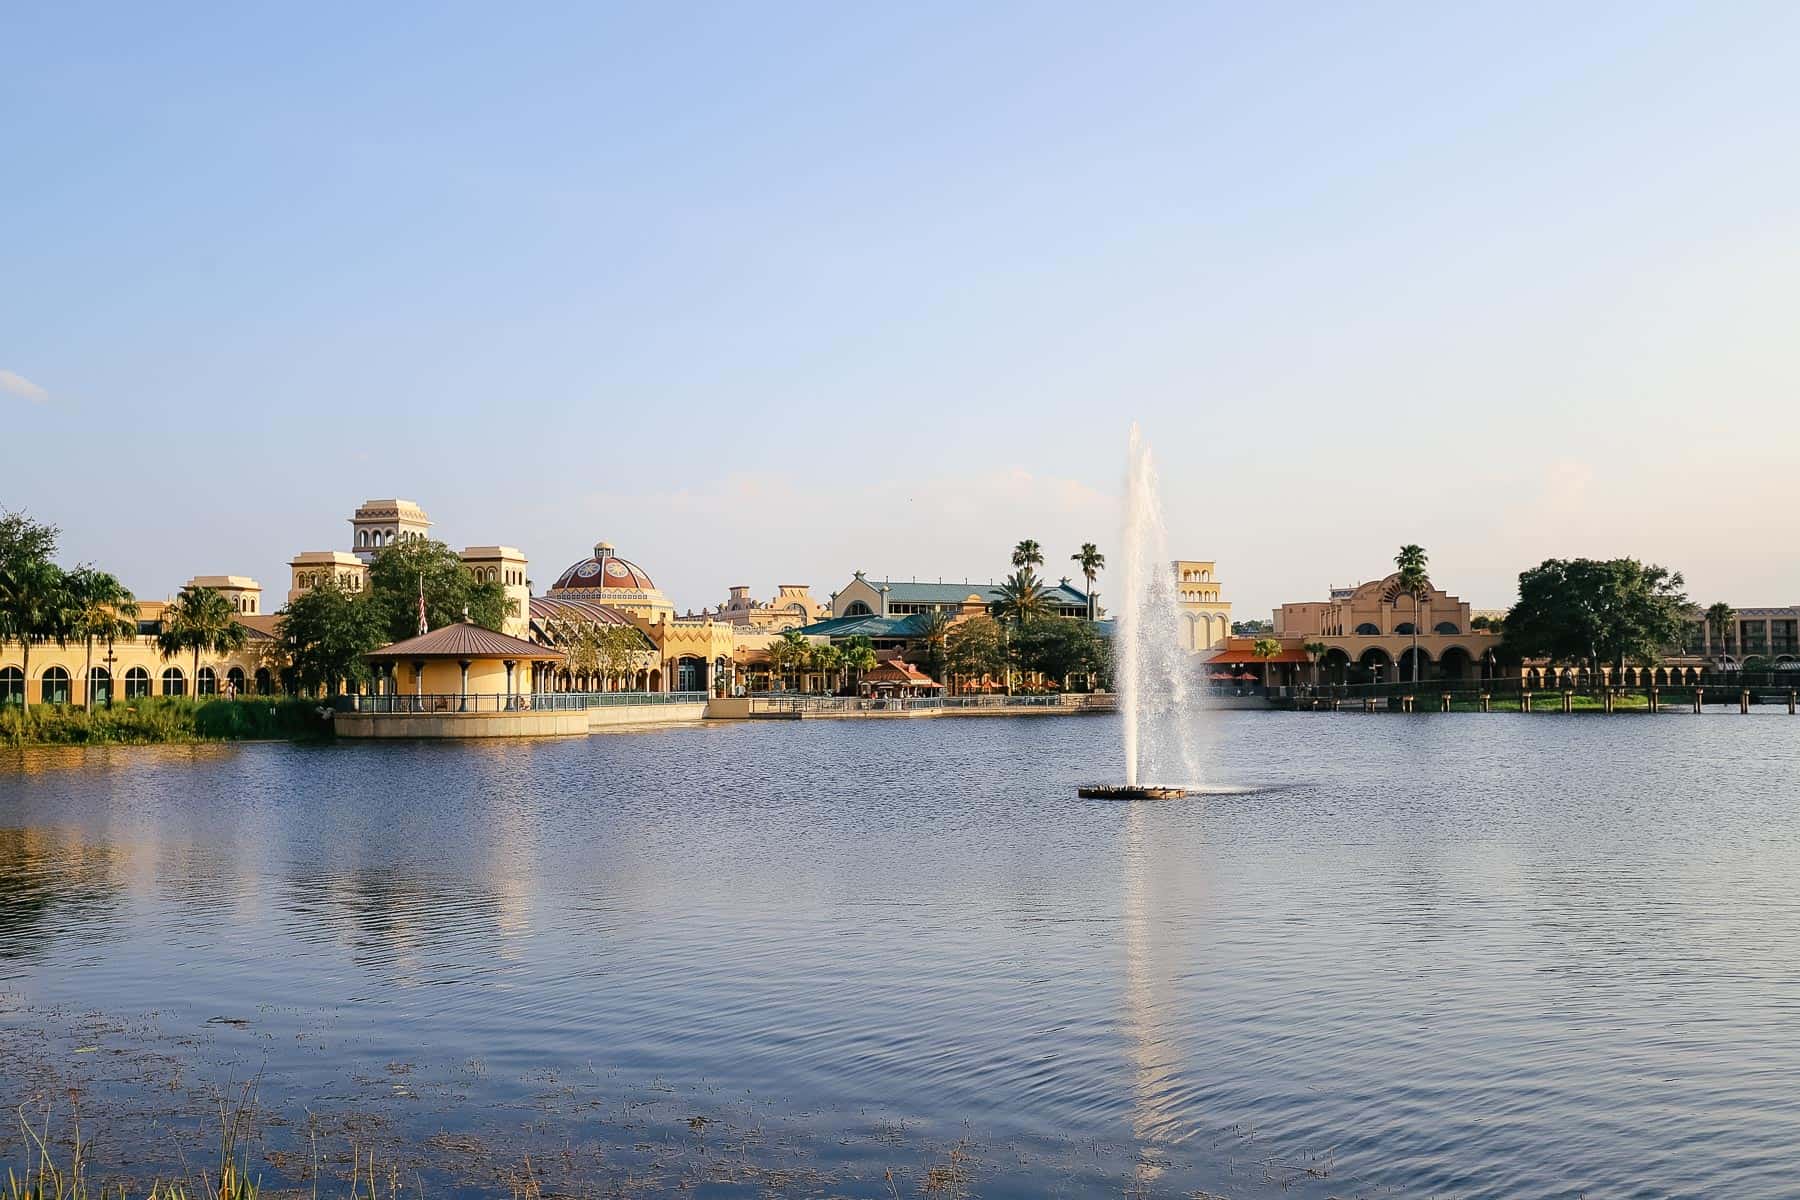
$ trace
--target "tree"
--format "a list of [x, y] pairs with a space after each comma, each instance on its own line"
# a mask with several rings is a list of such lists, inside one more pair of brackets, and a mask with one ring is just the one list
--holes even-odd
[[1406, 595], [1412, 598], [1415, 609], [1415, 617], [1412, 623], [1412, 681], [1416, 686], [1420, 675], [1419, 641], [1420, 631], [1420, 606], [1432, 588], [1427, 574], [1428, 556], [1423, 548], [1415, 544], [1406, 544], [1401, 547], [1394, 560], [1397, 567], [1396, 595]]
[[827, 642], [813, 644], [808, 651], [807, 660], [807, 667], [811, 671], [827, 675], [841, 676], [843, 661], [843, 653], [838, 647]]
[[1265, 668], [1263, 684], [1267, 687], [1271, 682], [1268, 667], [1268, 660], [1279, 654], [1283, 648], [1280, 641], [1271, 637], [1264, 637], [1254, 640], [1251, 650], [1252, 654], [1263, 662]]
[[914, 640], [920, 651], [918, 655], [919, 663], [935, 681], [944, 682], [947, 658], [947, 643], [954, 619], [941, 609], [934, 609], [917, 617]]
[[1503, 632], [1508, 648], [1522, 658], [1545, 657], [1557, 663], [1587, 660], [1596, 668], [1605, 662], [1621, 668], [1627, 659], [1647, 665], [1654, 663], [1664, 648], [1679, 643], [1690, 617], [1681, 574], [1626, 558], [1603, 561], [1584, 559], [1547, 561], [1519, 575], [1519, 600], [1507, 615]]
[[28, 562], [49, 561], [55, 557], [60, 532], [57, 527], [32, 520], [26, 513], [0, 510], [0, 573]]
[[631, 674], [644, 651], [655, 649], [647, 635], [634, 626], [623, 624], [611, 624], [596, 627], [597, 664], [602, 680], [623, 679]]
[[138, 606], [132, 593], [112, 574], [85, 566], [68, 573], [66, 580], [68, 596], [71, 635], [83, 641], [85, 653], [83, 708], [92, 712], [92, 652], [96, 639], [106, 644], [109, 657], [116, 639], [136, 636]]
[[1083, 543], [1079, 551], [1070, 557], [1077, 564], [1085, 580], [1088, 599], [1088, 620], [1094, 620], [1098, 616], [1094, 602], [1093, 589], [1096, 576], [1106, 565], [1105, 557], [1098, 550], [1096, 544], [1091, 543]]
[[770, 666], [779, 671], [790, 690], [797, 690], [797, 685], [791, 677], [807, 663], [811, 645], [809, 639], [797, 629], [788, 629], [779, 634], [769, 645]]
[[1267, 634], [1273, 631], [1272, 621], [1253, 619], [1231, 623], [1231, 633], [1235, 636], [1244, 636], [1253, 637]]
[[1729, 635], [1735, 624], [1736, 612], [1730, 604], [1720, 601], [1709, 606], [1705, 613], [1705, 617], [1715, 657], [1727, 653], [1730, 640]]
[[1035, 540], [1027, 539], [1018, 542], [1011, 556], [1011, 563], [1015, 569], [1024, 569], [1042, 566], [1045, 560], [1039, 543]]
[[184, 651], [192, 652], [194, 686], [198, 694], [200, 659], [203, 652], [222, 656], [243, 647], [248, 637], [245, 627], [237, 622], [231, 604], [222, 593], [212, 587], [185, 587], [165, 610], [162, 629], [157, 636], [159, 652], [166, 659]]
[[1008, 667], [1004, 634], [999, 622], [989, 616], [976, 616], [957, 623], [948, 635], [946, 647], [948, 672], [958, 679], [978, 681], [982, 678], [998, 676]]
[[1046, 590], [1028, 565], [1016, 571], [996, 588], [998, 598], [994, 605], [995, 617], [1012, 622], [1016, 627], [1022, 627], [1027, 620], [1044, 613], [1047, 606]]
[[1085, 620], [1067, 620], [1056, 617], [1036, 617], [1024, 626], [1016, 640], [1021, 667], [1057, 680], [1065, 687], [1072, 676], [1079, 674], [1091, 676], [1099, 672], [1106, 660], [1106, 645], [1095, 629], [1093, 623]]
[[388, 641], [399, 641], [417, 635], [419, 598], [422, 585], [428, 625], [434, 629], [466, 620], [497, 632], [514, 613], [512, 603], [500, 582], [477, 582], [470, 568], [443, 542], [426, 539], [398, 540], [377, 550], [369, 569], [369, 598], [374, 604]]
[[328, 580], [295, 598], [279, 614], [277, 632], [297, 683], [304, 688], [324, 687], [330, 695], [336, 695], [341, 682], [359, 683], [371, 677], [364, 656], [387, 641], [380, 614], [368, 598], [356, 596], [340, 587], [335, 580]]
[[839, 644], [844, 664], [851, 677], [850, 682], [852, 686], [859, 682], [862, 674], [874, 668], [879, 660], [871, 640], [865, 635], [856, 635]]
[[65, 573], [46, 558], [28, 556], [31, 551], [22, 551], [20, 556], [0, 570], [0, 644], [16, 639], [20, 643], [26, 687], [23, 696], [25, 711], [30, 712], [29, 660], [33, 638], [48, 638], [65, 647], [71, 626], [69, 599]]
[[1312, 641], [1304, 644], [1304, 649], [1312, 659], [1314, 685], [1321, 683], [1322, 659], [1329, 652], [1330, 647], [1327, 643]]

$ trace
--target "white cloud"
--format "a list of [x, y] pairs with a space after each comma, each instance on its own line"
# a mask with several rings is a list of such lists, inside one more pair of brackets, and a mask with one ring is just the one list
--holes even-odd
[[26, 400], [34, 404], [43, 404], [50, 398], [47, 390], [18, 374], [9, 370], [0, 369], [0, 392]]

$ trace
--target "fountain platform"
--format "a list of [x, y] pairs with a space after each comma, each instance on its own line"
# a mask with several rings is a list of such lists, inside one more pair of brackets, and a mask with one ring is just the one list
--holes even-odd
[[1078, 796], [1082, 798], [1123, 800], [1136, 799], [1176, 799], [1186, 796], [1186, 791], [1183, 787], [1169, 786], [1096, 785], [1078, 787]]

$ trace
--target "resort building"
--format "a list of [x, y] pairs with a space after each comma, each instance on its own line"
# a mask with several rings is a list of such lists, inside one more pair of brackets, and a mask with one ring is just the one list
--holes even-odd
[[761, 602], [751, 598], [748, 585], [730, 586], [727, 599], [717, 608], [687, 614], [691, 618], [708, 618], [729, 624], [736, 628], [776, 633], [810, 624], [830, 615], [830, 609], [816, 601], [805, 584], [781, 584], [771, 601]]
[[629, 679], [598, 679], [576, 667], [565, 665], [554, 679], [556, 690], [633, 690], [726, 693], [737, 683], [738, 647], [733, 625], [707, 617], [677, 618], [673, 604], [641, 566], [618, 555], [611, 544], [601, 540], [590, 555], [568, 566], [542, 597], [528, 598], [529, 639], [541, 645], [567, 647], [571, 630], [585, 624], [597, 627], [627, 625], [641, 632], [649, 648], [643, 660], [633, 668]]
[[1178, 598], [1183, 615], [1182, 638], [1183, 648], [1197, 652], [1210, 650], [1223, 643], [1230, 634], [1231, 604], [1221, 599], [1221, 588], [1213, 561], [1175, 560], [1172, 565], [1176, 580]]
[[0, 646], [0, 704], [23, 702], [61, 704], [105, 703], [154, 696], [270, 694], [280, 689], [282, 664], [275, 628], [278, 617], [262, 612], [261, 584], [246, 575], [193, 576], [186, 587], [215, 587], [232, 603], [235, 623], [245, 629], [245, 646], [224, 656], [202, 652], [197, 675], [191, 651], [165, 658], [156, 641], [169, 600], [139, 600], [136, 635], [93, 644], [89, 668], [89, 647], [77, 640], [61, 646], [51, 639], [35, 639], [30, 647], [28, 679], [24, 650], [15, 640]]
[[[1316, 647], [1323, 678], [1339, 682], [1394, 681], [1413, 679], [1412, 660], [1416, 630], [1421, 678], [1473, 679], [1493, 674], [1493, 652], [1499, 640], [1491, 631], [1473, 629], [1470, 604], [1432, 585], [1418, 601], [1400, 590], [1398, 573], [1380, 580], [1347, 587], [1333, 587], [1326, 601], [1284, 604], [1273, 613], [1273, 636], [1285, 646]], [[1216, 651], [1211, 661], [1223, 662]], [[1237, 653], [1226, 648], [1227, 659]]]
[[365, 563], [371, 562], [377, 550], [396, 541], [427, 540], [432, 523], [423, 510], [413, 501], [401, 499], [365, 500], [355, 511], [350, 521], [352, 528], [352, 541], [356, 555]]
[[1800, 664], [1800, 606], [1750, 607], [1735, 610], [1721, 637], [1717, 637], [1710, 621], [1701, 620], [1689, 649], [1729, 669], [1753, 658], [1767, 660], [1779, 669], [1786, 664]]

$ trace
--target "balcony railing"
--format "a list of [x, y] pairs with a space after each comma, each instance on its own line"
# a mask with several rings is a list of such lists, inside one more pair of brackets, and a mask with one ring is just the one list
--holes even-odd
[[499, 694], [487, 693], [408, 693], [338, 696], [334, 702], [337, 711], [370, 714], [495, 713], [540, 711], [571, 711], [597, 708], [704, 703], [709, 693], [701, 692], [576, 692]]

